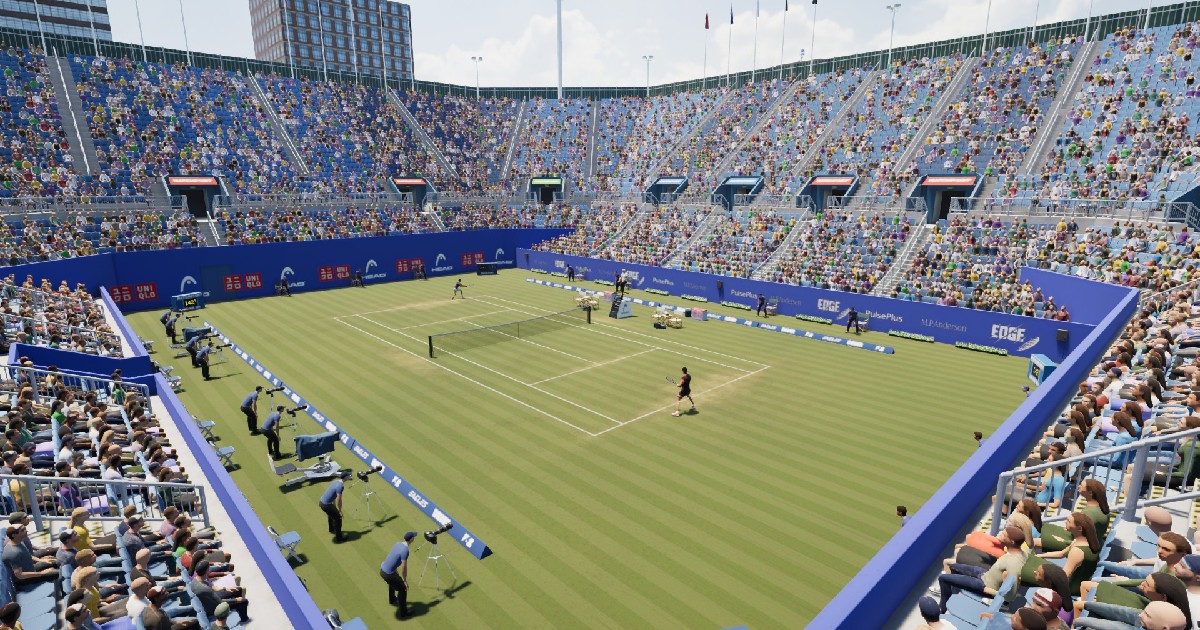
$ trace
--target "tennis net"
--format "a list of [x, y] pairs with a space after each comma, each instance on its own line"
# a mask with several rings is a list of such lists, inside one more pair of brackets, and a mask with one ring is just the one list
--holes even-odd
[[434, 359], [438, 352], [451, 354], [476, 348], [520, 339], [577, 326], [591, 324], [591, 310], [587, 308], [577, 308], [536, 318], [486, 327], [482, 327], [428, 336], [429, 356]]

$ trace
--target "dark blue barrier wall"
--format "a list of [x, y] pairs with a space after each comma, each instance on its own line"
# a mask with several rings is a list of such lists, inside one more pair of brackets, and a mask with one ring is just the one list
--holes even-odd
[[141, 377], [152, 376], [154, 372], [149, 357], [145, 356], [124, 358], [103, 357], [41, 346], [15, 343], [10, 345], [9, 364], [16, 365], [18, 357], [28, 357], [36, 367], [43, 368], [53, 365], [64, 371], [75, 373], [94, 375], [107, 379], [116, 369], [121, 369], [123, 379], [130, 380], [149, 385], [149, 381]]
[[[140, 342], [137, 335], [124, 317], [116, 316], [119, 310], [105, 287], [102, 284], [99, 289], [99, 295], [100, 299], [108, 310], [114, 315], [118, 331], [122, 335], [125, 340], [129, 350], [127, 356], [136, 357], [143, 357], [148, 356], [147, 352]], [[94, 285], [87, 285], [90, 287]]]
[[[729, 301], [753, 306], [760, 291], [769, 298], [779, 298], [779, 313], [787, 315], [809, 315], [844, 321], [847, 309], [852, 305], [861, 313], [869, 315], [872, 329], [880, 331], [897, 330], [934, 337], [938, 342], [950, 344], [961, 342], [1002, 348], [1015, 355], [1043, 354], [1059, 362], [1091, 331], [1092, 326], [1076, 322], [1065, 323], [1047, 320], [806, 287], [796, 287], [775, 283], [548, 253], [520, 250], [518, 254], [518, 266], [547, 271], [564, 271], [568, 263], [589, 279], [612, 280], [617, 271], [626, 270], [636, 288], [665, 290], [672, 295], [687, 294], [706, 298], [711, 302]], [[1066, 281], [1093, 287], [1099, 283], [1052, 274]], [[1068, 342], [1057, 342], [1057, 332], [1060, 328], [1067, 331]]]
[[1114, 304], [1120, 301], [1128, 291], [1128, 287], [1098, 282], [1080, 282], [1079, 278], [1039, 269], [1022, 267], [1019, 277], [1022, 282], [1028, 280], [1035, 286], [1042, 290], [1044, 297], [1053, 297], [1055, 304], [1065, 305], [1073, 322], [1096, 325], [1106, 317]]
[[48, 279], [56, 286], [63, 279], [72, 285], [81, 281], [91, 288], [106, 287], [113, 301], [127, 312], [168, 306], [171, 295], [196, 291], [205, 292], [208, 302], [273, 295], [275, 282], [286, 276], [294, 292], [349, 286], [351, 274], [360, 269], [369, 283], [412, 278], [412, 261], [422, 259], [429, 275], [473, 273], [475, 263], [485, 261], [513, 265], [517, 249], [570, 231], [561, 229], [500, 229], [397, 236], [109, 254], [11, 267], [7, 270], [21, 280], [29, 273], [35, 280]]
[[[1110, 312], [1065, 361], [988, 439], [985, 443], [922, 507], [914, 516], [817, 616], [807, 627], [818, 630], [877, 628], [885, 627], [891, 616], [907, 614], [908, 610], [898, 610], [908, 598], [913, 585], [920, 585], [942, 566], [939, 561], [947, 548], [973, 526], [978, 508], [995, 490], [997, 478], [1027, 453], [1030, 445], [1078, 390], [1078, 385], [1098, 362], [1137, 309], [1138, 291], [1124, 288], [1125, 295], [1116, 304], [1110, 303]], [[1096, 284], [1075, 278], [1075, 282]]]
[[303, 584], [291, 568], [243, 495], [191, 420], [191, 416], [162, 376], [156, 376], [159, 395], [178, 432], [197, 460], [204, 478], [208, 480], [211, 491], [218, 497], [233, 523], [238, 537], [242, 539], [253, 557], [252, 561], [263, 574], [288, 618], [289, 626], [296, 628], [327, 628], [328, 624]]

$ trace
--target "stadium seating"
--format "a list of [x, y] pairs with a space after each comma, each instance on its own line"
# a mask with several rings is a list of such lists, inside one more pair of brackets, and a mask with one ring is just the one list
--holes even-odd
[[783, 253], [777, 267], [771, 272], [770, 279], [782, 283], [864, 293], [869, 293], [885, 275], [909, 235], [911, 226], [906, 216], [888, 216], [882, 213], [871, 212], [857, 215], [844, 215], [827, 214], [800, 229], [804, 230], [793, 248]]
[[584, 191], [589, 187], [585, 175], [591, 107], [590, 101], [583, 99], [551, 100], [536, 98], [528, 103], [525, 125], [517, 141], [512, 167], [512, 186], [523, 189], [530, 177], [542, 175], [561, 175], [566, 179], [567, 191], [576, 190]]
[[434, 95], [423, 92], [408, 92], [405, 97], [406, 105], [456, 171], [456, 177], [447, 178], [443, 183], [442, 190], [458, 192], [494, 192], [507, 191], [501, 172], [506, 152], [513, 133], [512, 125], [520, 104], [512, 99], [484, 99], [480, 100], [449, 95]]
[[759, 212], [747, 211], [721, 217], [716, 225], [689, 248], [681, 253], [676, 266], [682, 269], [729, 276], [747, 277], [779, 247], [790, 230], [796, 228], [796, 216], [777, 213], [773, 211]]
[[621, 233], [615, 236], [601, 249], [593, 254], [597, 258], [649, 265], [663, 265], [695, 232], [703, 218], [695, 208], [663, 205], [641, 214]]

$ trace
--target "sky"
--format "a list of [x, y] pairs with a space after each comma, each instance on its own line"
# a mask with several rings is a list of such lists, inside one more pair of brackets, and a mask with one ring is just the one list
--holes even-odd
[[[892, 13], [885, 8], [896, 0], [822, 0], [815, 7], [810, 0], [691, 0], [563, 0], [563, 85], [568, 86], [640, 86], [646, 84], [646, 56], [650, 55], [650, 83], [657, 84], [723, 74], [727, 67], [735, 72], [778, 65], [781, 59], [791, 62], [816, 55], [819, 59], [888, 48]], [[554, 0], [510, 0], [487, 2], [459, 0], [411, 0], [416, 79], [468, 85], [475, 84], [475, 66], [469, 57], [482, 56], [478, 78], [483, 86], [556, 86], [556, 4]], [[1001, 30], [1033, 26], [1036, 13], [1038, 24], [1087, 17], [1091, 3], [1095, 15], [1145, 9], [1147, 0], [902, 0], [895, 16], [894, 43], [897, 47], [980, 33]], [[253, 58], [248, 0], [139, 0], [145, 44], [183, 49], [180, 2], [186, 19], [188, 45], [194, 51]], [[140, 42], [134, 0], [108, 0], [114, 40]], [[1149, 0], [1156, 6], [1172, 3], [1167, 0]], [[707, 13], [710, 29], [703, 29]]]

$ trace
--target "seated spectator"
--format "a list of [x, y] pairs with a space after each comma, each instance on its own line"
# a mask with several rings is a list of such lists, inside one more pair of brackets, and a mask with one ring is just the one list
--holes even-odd
[[1021, 549], [1026, 540], [1024, 534], [1019, 528], [1010, 526], [1005, 528], [1001, 538], [1005, 552], [988, 570], [970, 565], [951, 564], [948, 571], [938, 576], [941, 600], [938, 605], [943, 615], [947, 610], [946, 605], [950, 597], [960, 589], [964, 589], [987, 595], [995, 595], [1007, 576], [1019, 574], [1029, 555]]
[[10, 525], [5, 532], [7, 540], [0, 555], [5, 563], [13, 573], [14, 581], [18, 586], [47, 580], [58, 579], [58, 570], [51, 561], [34, 561], [33, 556], [24, 543], [28, 535], [26, 529], [23, 525]]

